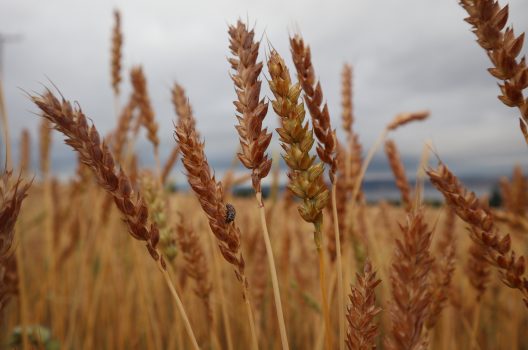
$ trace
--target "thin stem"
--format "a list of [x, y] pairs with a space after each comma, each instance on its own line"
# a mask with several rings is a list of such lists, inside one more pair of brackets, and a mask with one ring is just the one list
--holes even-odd
[[476, 348], [475, 344], [478, 344], [477, 337], [479, 335], [477, 335], [480, 323], [480, 316], [481, 302], [479, 301], [476, 306], [475, 310], [474, 311], [474, 315], [472, 323], [471, 333], [470, 348], [468, 349], [472, 350]]
[[161, 187], [163, 186], [162, 173], [161, 166], [161, 162], [159, 154], [159, 150], [158, 147], [155, 147], [154, 152], [155, 161], [156, 165], [156, 176], [158, 183], [160, 186]]
[[372, 147], [370, 148], [369, 152], [363, 162], [360, 173], [356, 180], [354, 184], [352, 195], [352, 205], [354, 205], [355, 201], [361, 187], [362, 181], [366, 173], [368, 167], [373, 158], [373, 157], [377, 150], [384, 140], [389, 130], [385, 128], [380, 135]]
[[145, 272], [142, 268], [141, 264], [143, 260], [144, 256], [139, 256], [144, 252], [140, 252], [137, 246], [133, 246], [132, 248], [134, 260], [136, 265], [134, 269], [134, 278], [138, 281], [137, 285], [139, 290], [139, 294], [138, 296], [141, 304], [140, 308], [143, 309], [142, 313], [146, 320], [146, 325], [149, 329], [146, 337], [148, 342], [147, 346], [155, 346], [159, 348], [161, 347], [159, 336], [159, 328], [158, 323], [154, 314], [153, 305], [151, 300], [152, 294], [148, 292], [146, 288], [149, 284], [145, 278]]
[[119, 122], [120, 112], [120, 96], [118, 93], [114, 93], [114, 109], [116, 121], [117, 124]]
[[326, 346], [326, 350], [332, 349], [332, 345], [333, 343], [330, 328], [330, 318], [328, 306], [328, 298], [327, 293], [325, 272], [324, 255], [322, 248], [318, 246], [317, 250], [319, 261], [320, 285], [321, 292], [322, 296], [322, 301], [324, 322], [325, 334]]
[[[23, 244], [20, 230], [17, 230], [19, 235], [20, 243], [16, 250], [17, 271], [19, 278], [19, 297], [19, 304], [20, 320], [22, 332], [22, 349], [25, 350], [30, 349], [29, 345], [28, 330], [28, 324], [27, 301], [27, 293], [25, 275], [24, 264], [24, 260], [22, 248]], [[19, 226], [18, 222], [16, 226]]]
[[253, 313], [251, 305], [249, 299], [249, 294], [245, 277], [243, 277], [242, 286], [243, 284], [243, 297], [245, 302], [248, 319], [250, 327], [251, 335], [252, 349], [254, 350], [258, 350], [259, 348], [256, 330]]
[[47, 265], [48, 271], [47, 288], [48, 302], [47, 304], [50, 315], [51, 325], [56, 328], [57, 311], [53, 304], [56, 302], [56, 279], [55, 272], [56, 266], [54, 247], [54, 231], [53, 227], [54, 223], [54, 218], [53, 218], [55, 209], [54, 206], [55, 204], [53, 198], [51, 177], [49, 173], [45, 173], [44, 176], [44, 200], [46, 204], [45, 230], [46, 234]]
[[[355, 211], [357, 203], [356, 199], [359, 193], [363, 179], [365, 175], [369, 165], [373, 158], [377, 150], [383, 142], [385, 138], [389, 131], [386, 127], [381, 133], [378, 138], [370, 149], [367, 155], [362, 164], [359, 175], [353, 185], [351, 200], [351, 203], [349, 211], [350, 215], [349, 216], [347, 211], [347, 217], [350, 218], [356, 217], [356, 213]], [[355, 252], [356, 263], [359, 263], [361, 259], [361, 256]], [[348, 221], [346, 227], [354, 227]], [[355, 249], [358, 246], [354, 245]]]
[[0, 118], [2, 122], [3, 134], [5, 144], [6, 148], [5, 152], [6, 158], [6, 165], [8, 169], [12, 169], [11, 151], [11, 147], [10, 136], [9, 132], [8, 119], [3, 91], [3, 82], [0, 77]]
[[279, 328], [281, 339], [282, 349], [289, 349], [286, 329], [283, 312], [278, 280], [276, 270], [272, 248], [266, 221], [264, 204], [262, 200], [262, 192], [256, 192], [256, 198], [258, 203], [261, 223], [267, 253], [270, 272], [271, 273], [273, 290]]
[[340, 236], [338, 218], [337, 212], [336, 193], [337, 188], [335, 180], [332, 185], [331, 197], [332, 203], [332, 210], [333, 214], [334, 228], [336, 251], [337, 276], [338, 290], [339, 321], [339, 346], [340, 350], [345, 350], [345, 344], [344, 340], [345, 336], [345, 309], [344, 296], [343, 273]]
[[213, 268], [213, 273], [219, 294], [220, 303], [225, 333], [227, 345], [227, 350], [233, 350], [233, 342], [231, 334], [231, 329], [226, 307], [225, 302], [226, 301], [224, 289], [223, 280], [220, 275], [220, 261], [217, 249], [216, 249], [213, 235], [211, 233], [210, 237], [211, 241], [211, 247], [214, 261]]
[[179, 311], [184, 323], [185, 327], [194, 349], [199, 350], [200, 348], [195, 337], [193, 330], [182, 303], [178, 295], [170, 277], [168, 273], [161, 265], [160, 261], [159, 259], [157, 264], [159, 269], [162, 273], [166, 283], [175, 301]]

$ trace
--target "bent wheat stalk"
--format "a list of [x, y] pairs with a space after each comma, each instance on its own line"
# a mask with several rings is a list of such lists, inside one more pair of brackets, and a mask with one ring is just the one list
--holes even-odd
[[[402, 113], [397, 115], [386, 127], [380, 134], [378, 138], [370, 149], [367, 155], [362, 164], [360, 172], [355, 181], [353, 187], [352, 194], [352, 198], [356, 198], [361, 188], [361, 184], [365, 175], [369, 165], [373, 158], [377, 150], [383, 142], [388, 134], [388, 133], [397, 129], [402, 126], [414, 121], [422, 121], [428, 118], [430, 112], [426, 111], [417, 111], [419, 112]], [[353, 201], [352, 206], [351, 212], [352, 212], [356, 201]]]
[[528, 280], [525, 274], [525, 256], [518, 256], [511, 246], [511, 238], [509, 234], [504, 235], [495, 227], [493, 215], [483, 206], [473, 192], [467, 191], [462, 185], [457, 178], [444, 164], [440, 163], [437, 169], [428, 169], [427, 173], [432, 183], [443, 195], [447, 203], [463, 221], [470, 225], [469, 231], [471, 239], [479, 248], [483, 261], [495, 267], [499, 272], [503, 283], [510, 288], [518, 290], [522, 295], [524, 303], [528, 308]]
[[240, 249], [240, 231], [235, 222], [235, 209], [231, 204], [225, 203], [222, 183], [216, 181], [206, 158], [204, 149], [205, 145], [200, 141], [192, 119], [184, 119], [176, 126], [175, 137], [180, 147], [183, 165], [187, 171], [187, 178], [190, 186], [197, 196], [199, 202], [208, 219], [211, 230], [216, 237], [219, 249], [225, 260], [234, 267], [236, 277], [241, 284], [251, 333], [252, 349], [258, 349], [258, 343], [251, 304], [249, 300], [248, 283], [245, 273], [245, 262]]
[[45, 94], [29, 96], [42, 112], [42, 117], [48, 120], [56, 130], [64, 134], [66, 143], [79, 153], [80, 160], [91, 169], [99, 184], [113, 198], [132, 237], [145, 242], [148, 252], [157, 263], [158, 267], [162, 273], [180, 312], [194, 349], [199, 349], [194, 333], [180, 299], [175, 290], [171, 280], [165, 269], [165, 261], [156, 248], [159, 238], [159, 231], [156, 225], [148, 223], [148, 209], [141, 195], [133, 192], [133, 187], [130, 180], [123, 170], [116, 171], [116, 163], [107, 145], [100, 140], [99, 134], [94, 125], [89, 125], [86, 117], [79, 107], [73, 107], [71, 103], [63, 98], [60, 102], [50, 91], [46, 90]]

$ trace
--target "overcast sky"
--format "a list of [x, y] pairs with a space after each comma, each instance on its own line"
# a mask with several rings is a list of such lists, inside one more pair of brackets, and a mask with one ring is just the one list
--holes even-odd
[[[427, 109], [432, 112], [430, 121], [403, 128], [393, 135], [406, 160], [418, 160], [424, 141], [431, 139], [440, 156], [460, 174], [483, 175], [509, 174], [513, 165], [518, 162], [526, 163], [526, 147], [518, 129], [517, 112], [499, 103], [497, 82], [485, 71], [491, 65], [484, 52], [476, 43], [468, 24], [462, 21], [466, 14], [454, 0], [408, 0], [288, 1], [282, 0], [252, 1], [50, 1], [0, 0], [0, 33], [24, 35], [22, 41], [4, 46], [5, 92], [15, 151], [22, 128], [27, 127], [35, 137], [39, 119], [31, 112], [37, 111], [20, 89], [39, 92], [50, 78], [66, 97], [77, 101], [103, 134], [115, 126], [110, 78], [110, 40], [114, 7], [122, 10], [125, 70], [136, 64], [143, 64], [160, 129], [163, 156], [168, 154], [173, 144], [172, 131], [173, 108], [170, 102], [170, 88], [176, 80], [187, 89], [211, 162], [219, 165], [231, 158], [236, 149], [238, 137], [234, 128], [233, 86], [229, 77], [227, 24], [235, 22], [238, 17], [247, 18], [256, 26], [257, 35], [266, 37], [290, 64], [288, 34], [300, 30], [312, 50], [313, 62], [331, 111], [333, 125], [340, 128], [340, 74], [343, 63], [348, 62], [354, 66], [354, 99], [357, 131], [365, 148], [369, 147], [387, 122], [398, 112]], [[517, 32], [528, 31], [528, 0], [511, 0], [510, 19]], [[72, 167], [73, 153], [54, 134], [53, 163], [63, 171]], [[276, 117], [271, 108], [265, 124], [276, 128]], [[127, 96], [129, 89], [128, 75], [125, 71], [124, 91]], [[143, 141], [142, 152], [149, 155], [149, 144]], [[265, 55], [266, 45], [262, 45], [261, 58]], [[278, 147], [275, 135], [273, 147]]]

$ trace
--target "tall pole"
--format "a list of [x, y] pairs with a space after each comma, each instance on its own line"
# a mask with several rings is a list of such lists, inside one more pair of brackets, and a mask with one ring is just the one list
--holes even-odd
[[11, 144], [10, 140], [8, 124], [8, 120], [5, 101], [3, 90], [3, 62], [4, 44], [21, 40], [21, 35], [9, 35], [0, 33], [0, 118], [2, 122], [2, 127], [3, 131], [1, 134], [4, 142], [0, 142], [0, 146], [5, 143], [5, 164], [8, 169], [12, 169], [11, 150]]

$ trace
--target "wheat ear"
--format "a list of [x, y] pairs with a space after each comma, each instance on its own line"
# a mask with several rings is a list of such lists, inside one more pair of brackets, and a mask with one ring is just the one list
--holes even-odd
[[31, 184], [25, 182], [19, 177], [15, 182], [11, 181], [12, 172], [4, 170], [0, 177], [0, 273], [0, 317], [11, 296], [18, 294], [19, 277], [17, 267], [17, 260], [14, 253], [13, 244], [15, 232], [15, 226], [20, 210], [23, 201]]
[[386, 342], [387, 349], [417, 349], [426, 348], [427, 340], [423, 329], [428, 315], [428, 311], [431, 301], [430, 280], [429, 276], [434, 260], [430, 254], [430, 248], [432, 233], [428, 228], [424, 216], [423, 209], [417, 208], [408, 215], [406, 224], [401, 225], [402, 236], [396, 242], [391, 272], [391, 282], [393, 299], [390, 312], [392, 323], [390, 335]]
[[433, 278], [431, 282], [431, 288], [432, 300], [426, 324], [427, 329], [431, 330], [435, 327], [441, 312], [447, 301], [455, 268], [456, 256], [456, 240], [454, 236], [454, 225], [455, 215], [453, 211], [448, 208], [443, 232], [436, 245], [436, 249], [437, 257], [433, 266]]
[[412, 207], [411, 190], [406, 174], [404, 166], [397, 148], [395, 142], [391, 140], [387, 140], [385, 143], [385, 151], [396, 182], [396, 184], [401, 193], [402, 201], [406, 211], [410, 211]]
[[525, 33], [515, 37], [513, 27], [506, 27], [509, 9], [508, 5], [501, 8], [497, 0], [460, 0], [460, 4], [467, 12], [469, 16], [464, 20], [473, 26], [473, 31], [477, 37], [477, 42], [487, 53], [493, 65], [488, 72], [503, 83], [498, 85], [502, 93], [498, 97], [506, 106], [519, 108], [520, 114], [520, 127], [526, 142], [528, 143], [528, 131], [526, 125], [528, 121], [528, 99], [524, 98], [523, 92], [528, 86], [528, 69], [525, 56], [519, 59], [523, 44]]
[[471, 239], [482, 249], [482, 255], [486, 262], [499, 270], [503, 283], [508, 287], [519, 290], [522, 294], [526, 306], [528, 307], [528, 281], [525, 275], [525, 260], [524, 256], [517, 256], [516, 252], [511, 248], [511, 239], [509, 235], [502, 235], [495, 225], [492, 214], [480, 202], [472, 192], [468, 192], [462, 185], [457, 178], [442, 162], [436, 169], [428, 169], [427, 173], [432, 183], [444, 196], [447, 203], [463, 221], [470, 225], [469, 231]]
[[376, 298], [375, 289], [381, 281], [376, 277], [376, 273], [372, 268], [371, 262], [367, 259], [365, 262], [362, 274], [357, 273], [356, 276], [357, 281], [355, 286], [351, 286], [351, 292], [349, 296], [350, 304], [347, 308], [347, 319], [349, 327], [346, 337], [346, 344], [349, 350], [370, 350], [376, 347], [375, 343], [378, 333], [378, 327], [374, 320], [377, 314], [381, 313], [381, 308], [376, 305]]
[[155, 119], [155, 115], [152, 106], [147, 87], [147, 82], [141, 66], [132, 67], [130, 75], [133, 88], [133, 98], [139, 109], [140, 113], [138, 122], [146, 128], [147, 132], [147, 136], [154, 148], [154, 154], [158, 170], [158, 176], [161, 172], [161, 168], [159, 156], [159, 139], [157, 134], [158, 130], [158, 125]]
[[118, 10], [114, 10], [114, 26], [112, 30], [111, 51], [111, 83], [114, 94], [114, 105], [116, 117], [119, 116], [119, 112], [120, 108], [119, 104], [120, 88], [120, 83], [122, 80], [121, 71], [122, 65], [121, 61], [122, 57], [123, 35], [121, 29], [121, 15]]

